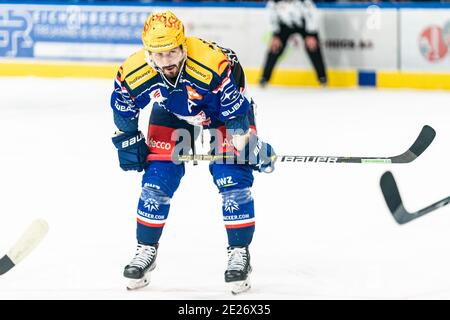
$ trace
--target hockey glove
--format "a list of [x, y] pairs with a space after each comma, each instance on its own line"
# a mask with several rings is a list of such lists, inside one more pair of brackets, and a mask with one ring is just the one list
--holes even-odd
[[251, 166], [253, 170], [266, 173], [271, 173], [274, 169], [276, 155], [271, 145], [260, 140], [255, 134], [251, 134], [248, 142], [243, 150], [237, 153], [238, 161], [247, 163]]
[[133, 170], [140, 172], [147, 167], [147, 156], [149, 153], [149, 149], [144, 137], [141, 131], [127, 132], [123, 132], [119, 131], [112, 139], [113, 143], [118, 150], [118, 155], [120, 166], [124, 171]]

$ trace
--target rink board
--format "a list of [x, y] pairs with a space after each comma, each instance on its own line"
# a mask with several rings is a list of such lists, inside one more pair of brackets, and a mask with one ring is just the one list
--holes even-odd
[[[28, 4], [1, 4], [0, 26], [3, 36], [0, 45], [1, 76], [89, 77], [113, 77], [119, 64], [141, 46], [141, 27], [148, 13], [168, 9], [173, 10], [184, 22], [187, 34], [215, 41], [225, 47], [234, 48], [246, 70], [248, 83], [254, 84], [258, 82], [271, 33], [268, 13], [262, 4], [227, 4], [199, 5], [177, 3], [170, 7], [165, 3], [154, 3], [150, 6], [133, 4], [124, 6], [108, 5], [90, 5]], [[406, 88], [449, 89], [450, 67], [450, 6], [444, 4], [439, 6], [385, 5], [357, 5], [321, 4], [319, 10], [320, 40], [331, 87], [375, 86], [382, 88]], [[294, 36], [280, 59], [270, 84], [286, 86], [319, 86], [299, 36]]]

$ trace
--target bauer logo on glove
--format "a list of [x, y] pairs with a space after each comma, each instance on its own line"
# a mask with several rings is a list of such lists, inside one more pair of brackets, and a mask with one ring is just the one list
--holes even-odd
[[120, 131], [115, 133], [115, 135], [112, 139], [113, 144], [115, 145], [118, 150], [118, 155], [121, 168], [126, 171], [131, 170], [135, 170], [139, 172], [143, 170], [147, 167], [147, 156], [149, 152], [149, 148], [141, 131], [127, 132], [122, 132]]
[[[138, 142], [145, 138], [144, 137], [142, 133], [143, 132], [139, 132], [139, 135], [131, 137], [131, 138], [122, 142], [122, 148], [127, 148], [129, 146], [133, 145]], [[124, 134], [120, 132], [119, 134]], [[117, 137], [117, 134], [116, 135]]]

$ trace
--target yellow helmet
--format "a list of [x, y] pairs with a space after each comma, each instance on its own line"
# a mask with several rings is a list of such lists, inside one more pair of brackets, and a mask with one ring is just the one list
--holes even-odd
[[142, 40], [145, 49], [151, 52], [161, 52], [173, 49], [181, 45], [182, 45], [185, 50], [185, 37], [183, 24], [170, 10], [149, 15], [144, 25], [144, 28], [142, 34]]

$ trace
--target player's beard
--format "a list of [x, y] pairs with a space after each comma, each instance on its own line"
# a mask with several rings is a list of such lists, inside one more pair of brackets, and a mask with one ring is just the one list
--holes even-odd
[[185, 50], [183, 50], [182, 55], [180, 60], [176, 65], [175, 63], [164, 67], [160, 68], [167, 79], [173, 83], [176, 81], [182, 68], [183, 68], [187, 55]]
[[168, 79], [172, 81], [176, 80], [177, 77], [180, 71], [182, 63], [182, 61], [181, 60], [178, 64], [174, 64], [167, 66], [161, 68], [164, 74]]
[[156, 62], [156, 59], [154, 59], [149, 51], [145, 51], [145, 58], [146, 62], [156, 70], [157, 70], [168, 80], [173, 83], [175, 83], [183, 67], [187, 57], [187, 54], [185, 50], [183, 50], [181, 58], [178, 63], [173, 63], [169, 65], [163, 66], [162, 66]]

